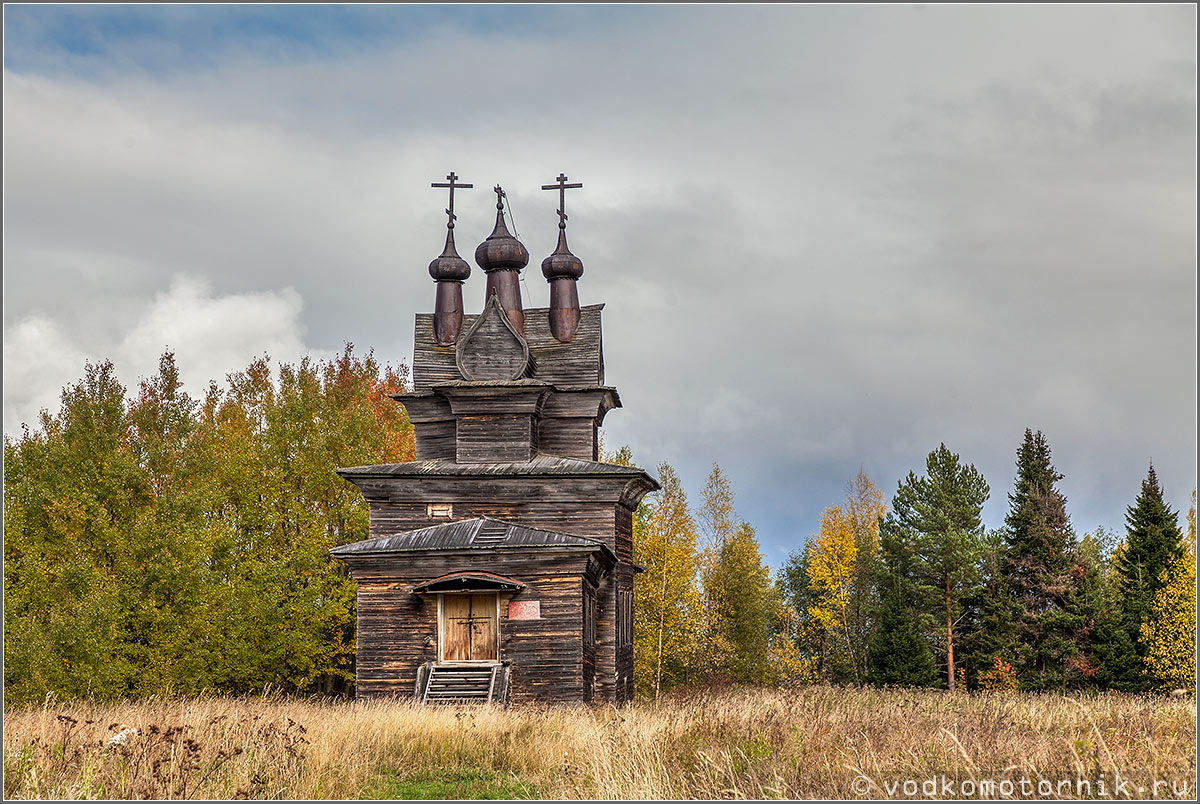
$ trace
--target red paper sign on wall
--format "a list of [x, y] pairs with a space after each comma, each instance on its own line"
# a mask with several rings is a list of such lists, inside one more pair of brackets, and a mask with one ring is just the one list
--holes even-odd
[[524, 601], [510, 601], [508, 605], [508, 620], [536, 620], [540, 619], [540, 601], [534, 600], [526, 600]]

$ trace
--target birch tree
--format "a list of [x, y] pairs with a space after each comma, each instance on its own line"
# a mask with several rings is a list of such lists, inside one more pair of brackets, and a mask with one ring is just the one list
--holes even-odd
[[635, 612], [635, 685], [640, 694], [658, 699], [662, 692], [692, 679], [700, 633], [700, 596], [696, 581], [699, 564], [696, 529], [681, 482], [673, 467], [664, 461], [657, 469], [661, 489], [647, 498], [647, 513], [643, 525], [635, 535], [634, 560], [646, 569], [636, 577]]

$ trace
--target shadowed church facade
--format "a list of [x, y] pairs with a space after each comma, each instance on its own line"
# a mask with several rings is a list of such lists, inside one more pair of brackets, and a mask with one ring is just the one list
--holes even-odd
[[584, 265], [567, 247], [565, 204], [566, 176], [546, 188], [560, 191], [558, 246], [541, 266], [550, 287], [550, 307], [522, 310], [519, 279], [530, 255], [504, 224], [504, 192], [497, 186], [496, 229], [475, 251], [475, 261], [487, 276], [486, 305], [479, 315], [464, 315], [461, 286], [471, 271], [454, 247], [454, 190], [466, 187], [452, 172], [442, 184], [451, 194], [445, 249], [428, 267], [437, 285], [434, 312], [415, 316], [413, 391], [393, 397], [407, 409], [416, 436], [416, 461], [337, 470], [360, 489], [370, 509], [369, 539], [330, 551], [346, 563], [358, 586], [357, 695], [415, 696], [422, 701], [627, 701], [633, 694], [633, 513], [642, 497], [659, 486], [644, 470], [598, 462], [598, 431], [607, 412], [621, 404], [616, 389], [605, 385], [600, 305], [580, 307], [576, 285]]

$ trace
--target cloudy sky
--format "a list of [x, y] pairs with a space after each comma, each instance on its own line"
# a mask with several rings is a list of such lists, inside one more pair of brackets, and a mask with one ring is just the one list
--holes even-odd
[[[428, 186], [452, 169], [477, 187], [456, 196], [460, 252], [466, 255], [492, 230], [495, 183], [506, 187], [519, 234], [531, 253], [526, 306], [545, 306], [549, 293], [536, 265], [554, 249], [557, 195], [539, 190], [562, 170], [586, 187], [569, 198], [571, 249], [585, 261], [581, 302], [605, 302], [606, 371], [626, 405], [606, 419], [607, 445], [629, 444], [644, 467], [670, 460], [695, 499], [714, 460], [731, 476], [740, 514], [757, 527], [766, 557], [776, 566], [808, 535], [860, 466], [888, 493], [941, 442], [981, 469], [993, 489], [986, 523], [1002, 522], [1024, 428], [1041, 429], [1049, 439], [1076, 529], [1119, 528], [1152, 459], [1173, 505], [1183, 510], [1196, 480], [1196, 8], [1161, 6], [40, 6], [4, 6], [4, 432], [18, 432], [93, 360], [111, 358], [128, 386], [153, 372], [164, 348], [175, 349], [186, 383], [196, 391], [265, 352], [278, 362], [332, 354], [347, 340], [393, 364], [411, 359], [413, 313], [432, 309], [434, 287], [425, 266], [442, 248], [445, 196]], [[468, 312], [482, 307], [481, 271], [464, 287]]]

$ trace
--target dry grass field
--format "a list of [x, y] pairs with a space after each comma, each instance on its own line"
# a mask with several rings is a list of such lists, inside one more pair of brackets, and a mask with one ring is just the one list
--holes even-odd
[[428, 708], [395, 702], [354, 703], [274, 697], [165, 698], [126, 703], [59, 702], [4, 712], [4, 793], [6, 798], [319, 798], [523, 798], [674, 799], [687, 798], [1193, 798], [1196, 769], [1196, 699], [1109, 694], [1073, 697], [1022, 694], [952, 695], [929, 691], [882, 691], [818, 686], [789, 691], [747, 690], [673, 697], [657, 705], [643, 702], [623, 707]]

